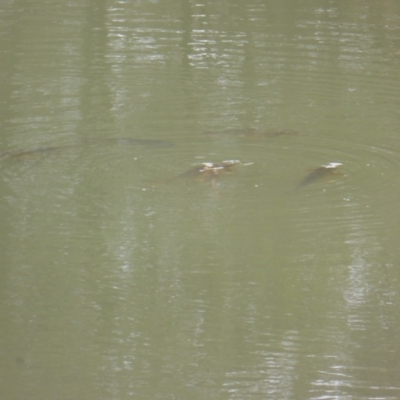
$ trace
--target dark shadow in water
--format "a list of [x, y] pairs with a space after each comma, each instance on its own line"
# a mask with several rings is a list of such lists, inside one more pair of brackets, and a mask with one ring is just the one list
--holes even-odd
[[313, 170], [298, 184], [297, 189], [299, 189], [322, 180], [335, 178], [341, 175], [338, 171], [338, 168], [343, 164], [335, 162], [332, 162], [325, 165], [323, 165]]
[[267, 129], [245, 128], [234, 128], [218, 131], [207, 131], [203, 132], [203, 135], [207, 135], [211, 136], [218, 135], [229, 135], [250, 138], [256, 139], [269, 138], [281, 136], [294, 136], [299, 134], [299, 132], [294, 130], [286, 129]]
[[119, 138], [89, 139], [71, 145], [55, 146], [42, 147], [27, 149], [9, 150], [0, 152], [0, 160], [9, 159], [34, 159], [46, 154], [73, 148], [78, 148], [86, 146], [115, 145], [140, 146], [154, 148], [162, 148], [175, 146], [172, 141], [144, 139], [138, 139], [126, 137]]
[[114, 144], [119, 145], [138, 146], [142, 146], [155, 148], [172, 147], [175, 145], [173, 142], [166, 140], [141, 139], [132, 138], [128, 137], [116, 137], [118, 138], [91, 139], [85, 140], [84, 143], [89, 144]]
[[68, 145], [64, 146], [53, 146], [40, 148], [26, 149], [12, 150], [4, 151], [0, 153], [0, 160], [7, 159], [25, 159], [36, 158], [43, 154], [53, 152], [60, 150], [68, 149], [69, 148], [79, 146], [77, 145]]

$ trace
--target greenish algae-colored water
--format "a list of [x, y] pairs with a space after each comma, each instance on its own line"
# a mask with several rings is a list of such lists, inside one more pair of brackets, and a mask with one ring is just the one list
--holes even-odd
[[[189, 1], [93, 2], [72, 1], [61, 3], [34, 0], [26, 3], [6, 1], [0, 7], [0, 58], [3, 64], [0, 79], [0, 298], [0, 398], [11, 399], [364, 399], [368, 398], [399, 399], [399, 375], [400, 311], [399, 233], [400, 101], [399, 5], [396, 1], [320, 2], [193, 2]], [[330, 163], [342, 163], [336, 174], [302, 185], [312, 171]], [[240, 160], [229, 172], [220, 168], [224, 160]]]

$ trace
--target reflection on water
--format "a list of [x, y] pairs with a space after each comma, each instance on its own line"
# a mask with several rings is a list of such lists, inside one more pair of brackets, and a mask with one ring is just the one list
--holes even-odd
[[267, 4], [257, 1], [201, 4], [188, 1], [92, 3], [37, 0], [28, 3], [10, 2], [0, 5], [0, 33], [3, 73], [0, 78], [1, 100], [0, 237], [1, 273], [0, 398], [152, 399], [157, 398], [211, 399], [399, 398], [399, 272], [398, 225], [399, 115], [398, 2], [365, 0], [354, 3], [309, 4], [296, 2]]

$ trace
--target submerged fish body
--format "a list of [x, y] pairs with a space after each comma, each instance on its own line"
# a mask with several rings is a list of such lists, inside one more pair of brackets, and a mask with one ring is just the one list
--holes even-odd
[[316, 182], [324, 178], [329, 177], [329, 176], [337, 173], [337, 168], [343, 164], [341, 163], [336, 162], [332, 162], [325, 165], [323, 165], [317, 168], [312, 171], [302, 180], [298, 186], [300, 188]]
[[[100, 142], [116, 144], [120, 145], [141, 146], [152, 147], [156, 148], [169, 147], [175, 146], [173, 142], [165, 140], [147, 139], [142, 139], [127, 137], [118, 137], [114, 138], [110, 138], [100, 139]], [[97, 140], [92, 140], [91, 143], [96, 144]]]
[[205, 162], [193, 167], [186, 171], [180, 174], [154, 183], [155, 186], [168, 184], [178, 180], [184, 180], [192, 182], [203, 183], [209, 183], [213, 187], [217, 186], [218, 181], [221, 176], [226, 175], [233, 173], [234, 167], [237, 165], [250, 165], [248, 164], [242, 164], [241, 161], [232, 159], [214, 163], [212, 162]]
[[52, 146], [27, 149], [11, 150], [0, 152], [0, 159], [24, 158], [28, 159], [37, 157], [42, 154], [76, 147], [91, 146], [102, 144], [110, 144], [123, 145], [147, 147], [156, 148], [171, 147], [175, 144], [169, 141], [148, 139], [138, 139], [127, 137], [115, 137], [117, 138], [93, 139], [79, 141], [74, 144], [59, 146]]
[[238, 160], [226, 160], [219, 163], [206, 162], [194, 167], [187, 171], [177, 176], [179, 178], [187, 178], [201, 181], [214, 179], [222, 174], [228, 174], [233, 172], [233, 168], [238, 165], [242, 163]]
[[299, 132], [298, 131], [285, 129], [280, 130], [276, 130], [270, 129], [272, 130], [266, 130], [255, 134], [254, 136], [259, 137], [269, 137], [288, 136], [294, 136], [299, 134]]
[[0, 153], [0, 159], [15, 158], [34, 158], [44, 153], [51, 152], [67, 148], [74, 147], [71, 145], [67, 146], [57, 146], [47, 147], [28, 149], [13, 150], [5, 151]]
[[287, 129], [267, 129], [245, 128], [234, 128], [232, 129], [228, 129], [220, 131], [208, 131], [203, 134], [208, 135], [230, 135], [241, 136], [249, 138], [269, 138], [281, 136], [292, 136], [300, 134], [298, 131]]

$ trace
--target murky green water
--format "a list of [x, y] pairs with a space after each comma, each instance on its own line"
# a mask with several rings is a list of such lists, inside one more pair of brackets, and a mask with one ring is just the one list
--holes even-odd
[[[396, 1], [225, 1], [221, 2], [161, 1], [4, 1], [0, 7], [0, 218], [0, 397], [6, 399], [353, 399], [398, 399], [400, 395], [400, 270], [399, 229], [400, 107], [400, 4]], [[336, 172], [306, 185], [300, 184], [312, 170], [332, 162], [343, 163]], [[203, 163], [217, 163], [226, 160], [241, 160], [230, 174], [218, 168], [204, 172]], [[180, 176], [198, 164], [199, 175]]]

